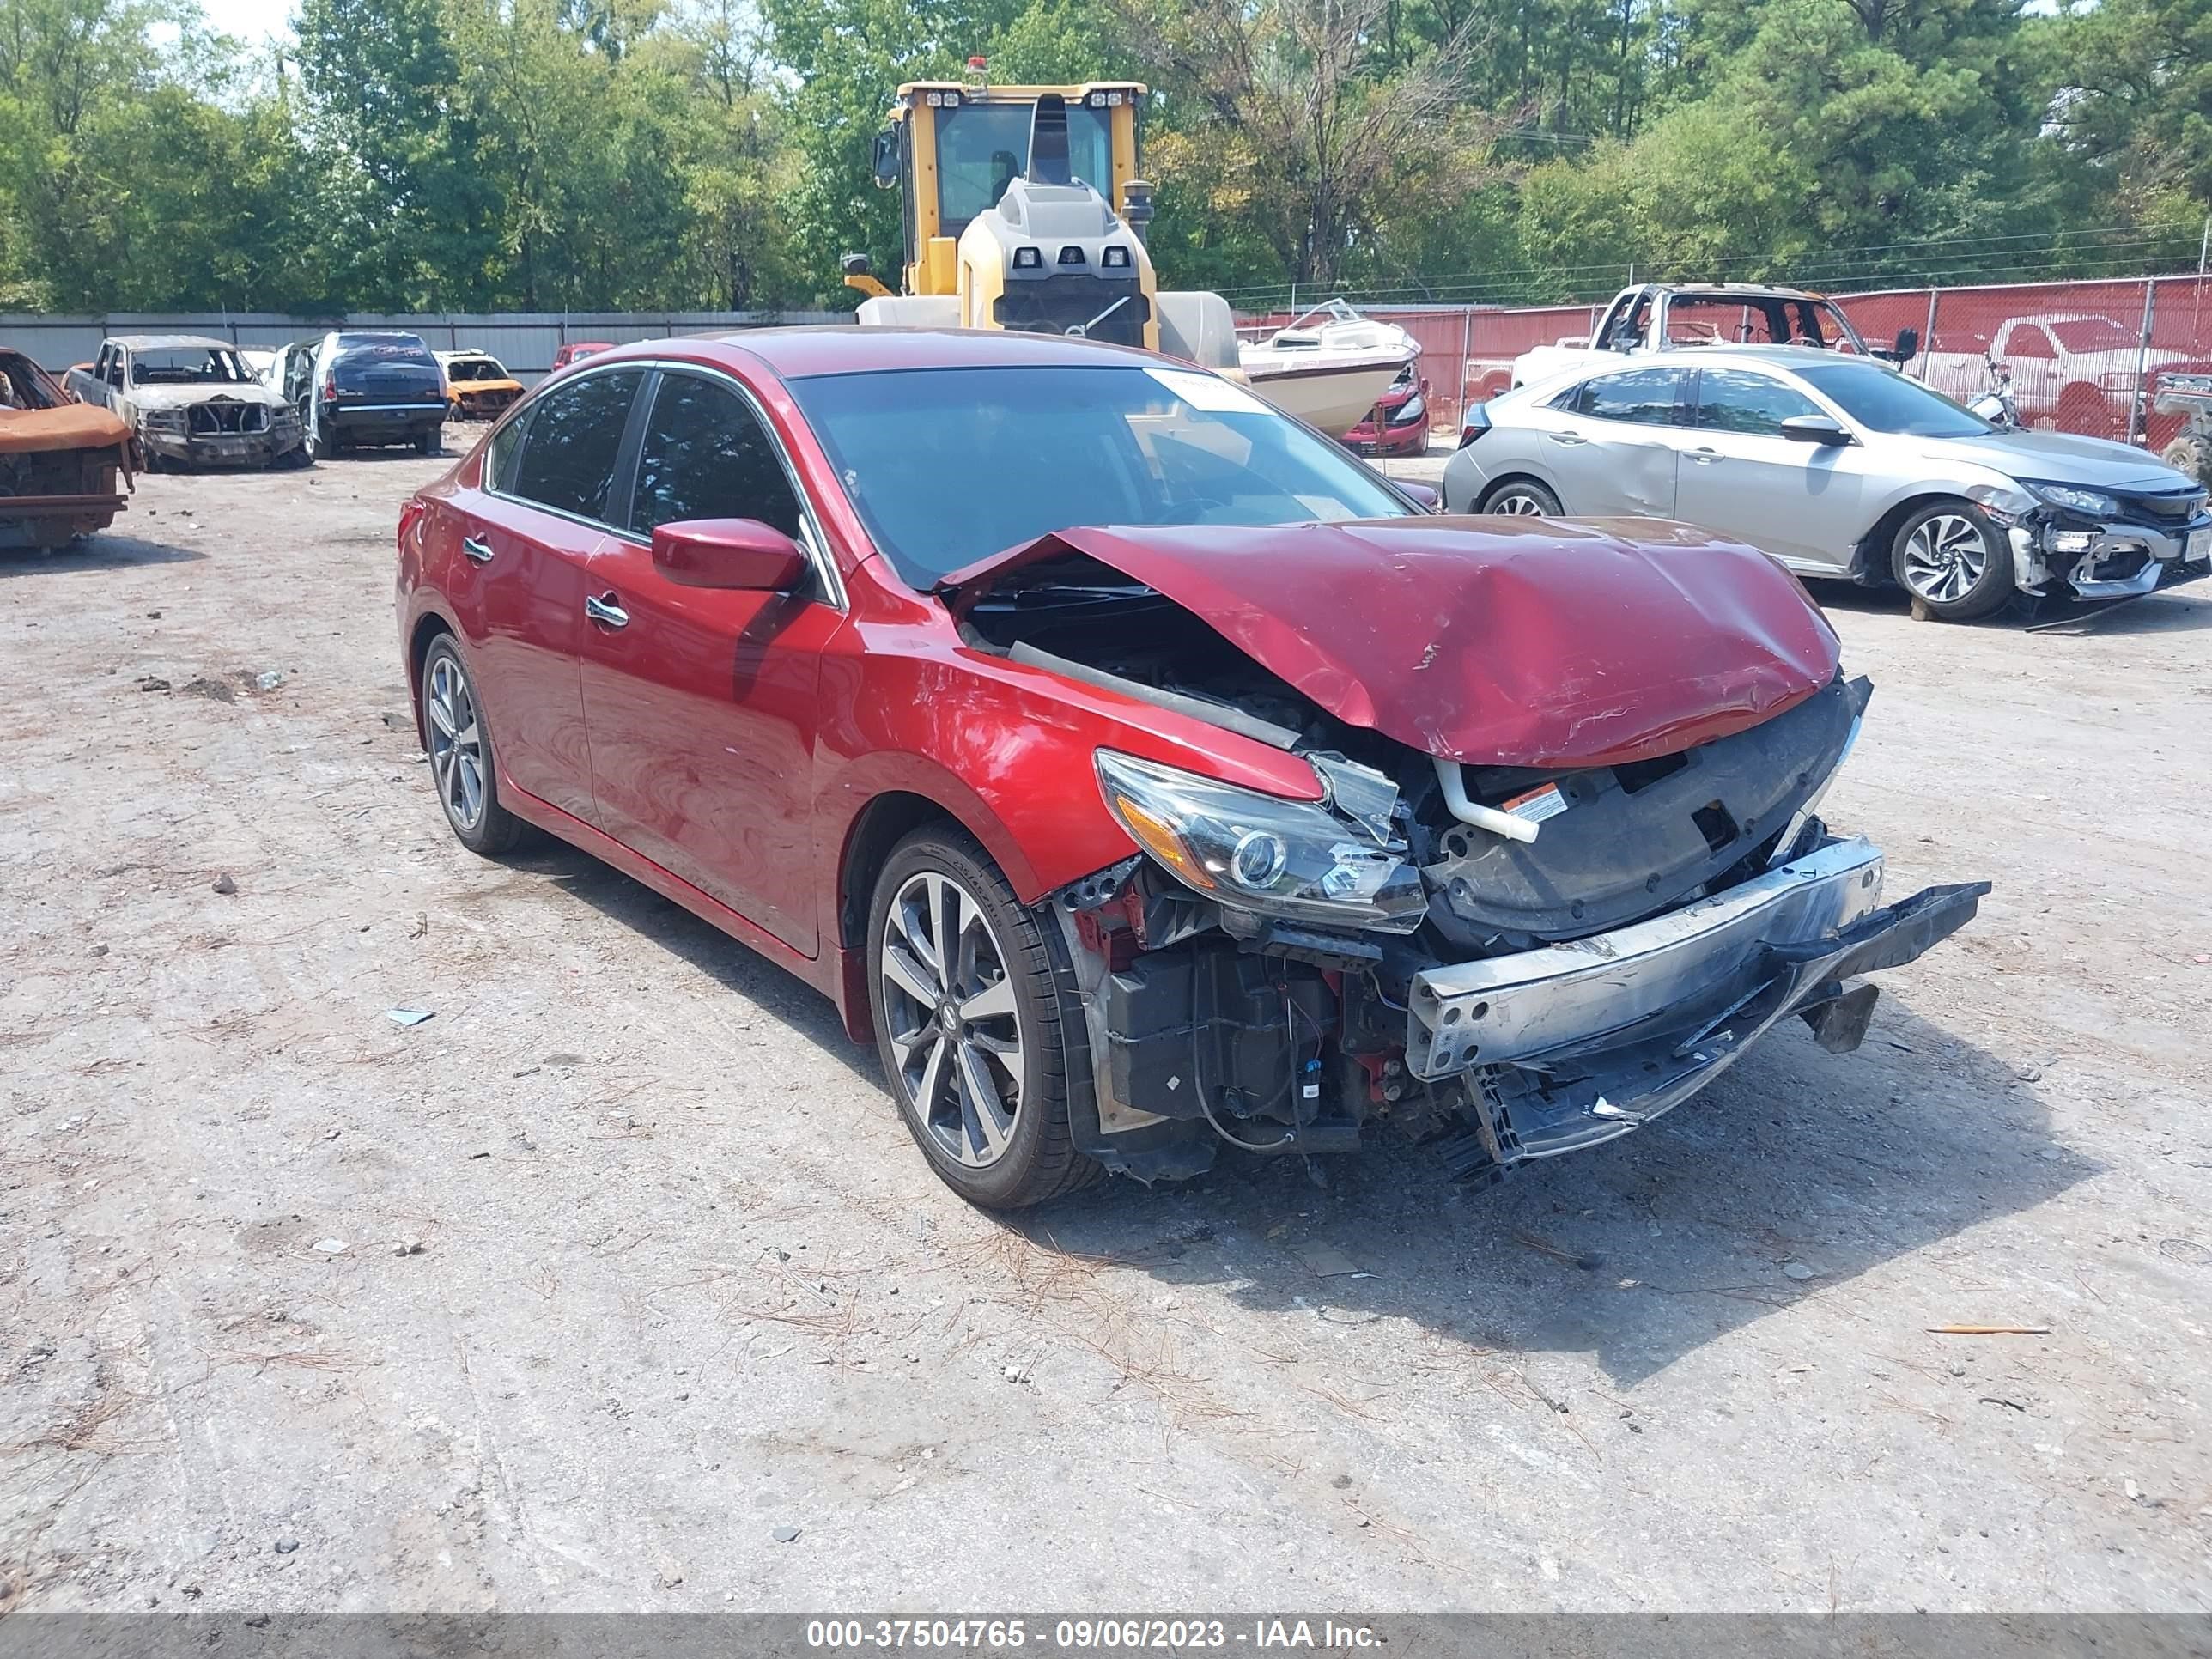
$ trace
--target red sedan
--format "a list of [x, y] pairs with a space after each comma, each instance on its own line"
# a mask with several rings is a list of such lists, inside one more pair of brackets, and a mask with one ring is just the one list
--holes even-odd
[[854, 1037], [875, 1042], [908, 1128], [947, 1182], [986, 1206], [1036, 1202], [1105, 1170], [1166, 1179], [1205, 1170], [1223, 1142], [1267, 1153], [1348, 1150], [1382, 1120], [1437, 1141], [1455, 1170], [1488, 1172], [1624, 1133], [1687, 1097], [1776, 1021], [1798, 1012], [1832, 1048], [1855, 1044], [1873, 998], [1851, 975], [1908, 959], [1966, 920], [1980, 888], [1939, 889], [1882, 908], [1878, 851], [1826, 832], [1812, 810], [1853, 737], [1868, 686], [1838, 673], [1835, 638], [1792, 579], [1761, 554], [1679, 527], [1438, 519], [1368, 467], [1222, 378], [1149, 354], [1053, 337], [840, 327], [647, 343], [608, 352], [540, 386], [401, 516], [399, 635], [441, 808], [464, 845], [497, 856], [534, 825], [583, 848], [693, 910], [835, 999]]
[[1426, 401], [1431, 385], [1425, 378], [1417, 376], [1414, 366], [1410, 363], [1386, 390], [1374, 409], [1360, 422], [1344, 434], [1340, 441], [1347, 447], [1360, 454], [1395, 456], [1420, 455], [1427, 451], [1431, 416]]

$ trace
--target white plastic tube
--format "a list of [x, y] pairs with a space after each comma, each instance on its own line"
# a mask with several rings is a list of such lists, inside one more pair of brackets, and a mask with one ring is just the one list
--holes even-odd
[[1434, 763], [1444, 801], [1453, 816], [1467, 824], [1486, 830], [1509, 840], [1531, 844], [1538, 838], [1538, 823], [1473, 802], [1467, 794], [1460, 764], [1437, 757]]

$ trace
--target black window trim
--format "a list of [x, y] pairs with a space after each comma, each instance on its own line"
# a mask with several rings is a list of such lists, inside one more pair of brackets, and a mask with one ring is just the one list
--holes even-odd
[[[610, 481], [608, 510], [619, 510], [620, 525], [571, 513], [495, 486], [479, 474], [479, 487], [487, 495], [603, 532], [633, 546], [650, 549], [651, 538], [627, 527], [633, 508], [636, 471], [645, 422], [664, 374], [688, 374], [717, 381], [733, 390], [757, 419], [790, 485], [801, 515], [802, 535], [798, 538], [816, 577], [814, 590], [809, 597], [842, 613], [850, 611], [845, 587], [811, 502], [787, 451], [758, 398], [736, 376], [710, 366], [674, 360], [628, 359], [561, 374], [560, 382], [564, 387], [590, 378], [629, 371], [645, 370], [639, 397], [633, 402]], [[529, 422], [542, 399], [534, 393], [517, 406], [516, 422]], [[518, 443], [527, 445], [527, 430], [518, 437]], [[496, 428], [485, 443], [500, 434]]]

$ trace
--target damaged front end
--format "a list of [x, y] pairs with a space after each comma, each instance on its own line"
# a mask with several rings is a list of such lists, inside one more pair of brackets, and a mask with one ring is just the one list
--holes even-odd
[[[1545, 562], [1524, 533], [1475, 532], [1430, 520], [1422, 531], [1305, 526], [1318, 540], [1275, 544], [1274, 591], [1297, 593], [1305, 558], [1457, 580], [1419, 611], [1345, 603], [1322, 633], [1284, 623], [1295, 601], [1244, 599], [1232, 557], [1187, 565], [1160, 536], [1069, 531], [993, 573], [952, 578], [954, 607], [971, 646], [1183, 714], [1305, 759], [1316, 779], [1311, 799], [1283, 799], [1113, 749], [1094, 757], [1101, 795], [1140, 852], [1049, 896], [1089, 1037], [1078, 1060], [1077, 1143], [1109, 1168], [1152, 1181], [1203, 1171], [1222, 1140], [1261, 1153], [1352, 1150], [1370, 1124], [1388, 1123], [1437, 1145], [1456, 1174], [1480, 1177], [1624, 1134], [1690, 1097], [1776, 1023], [1797, 1013], [1832, 1052], [1857, 1047], [1876, 994], [1856, 976], [1911, 960], [1971, 919], [1986, 884], [1933, 889], [1884, 907], [1879, 851], [1825, 829], [1815, 808], [1855, 737], [1871, 688], [1836, 671], [1832, 637], [1779, 569], [1705, 548], [1679, 554], [1596, 533]], [[1393, 665], [1436, 666], [1439, 634], [1478, 661], [1406, 696]], [[1080, 1108], [1084, 1057], [1095, 1112]]]
[[2004, 534], [2011, 553], [2016, 586], [2031, 597], [2065, 596], [2091, 601], [2133, 598], [2212, 574], [2212, 514], [2207, 513], [2205, 489], [2181, 480], [2172, 484], [2107, 489], [2063, 483], [2027, 483], [2015, 487], [1986, 487], [1969, 491]]

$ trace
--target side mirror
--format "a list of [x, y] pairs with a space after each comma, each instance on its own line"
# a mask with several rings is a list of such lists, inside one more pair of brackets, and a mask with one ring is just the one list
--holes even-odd
[[1425, 512], [1434, 514], [1439, 511], [1440, 496], [1437, 489], [1427, 484], [1412, 481], [1400, 480], [1395, 482], [1400, 491], [1414, 501]]
[[682, 521], [658, 526], [653, 532], [651, 556], [654, 567], [671, 582], [699, 588], [760, 592], [786, 592], [796, 586], [805, 573], [807, 559], [802, 549], [792, 538], [758, 520], [738, 519]]
[[1790, 416], [1780, 423], [1779, 434], [1789, 440], [1824, 447], [1845, 445], [1853, 441], [1850, 433], [1830, 417], [1820, 415]]
[[898, 132], [895, 127], [887, 127], [876, 135], [873, 146], [872, 171], [874, 182], [880, 188], [894, 188], [899, 184]]
[[1893, 356], [1900, 365], [1917, 355], [1920, 339], [1917, 328], [1907, 325], [1899, 329], [1895, 336]]

